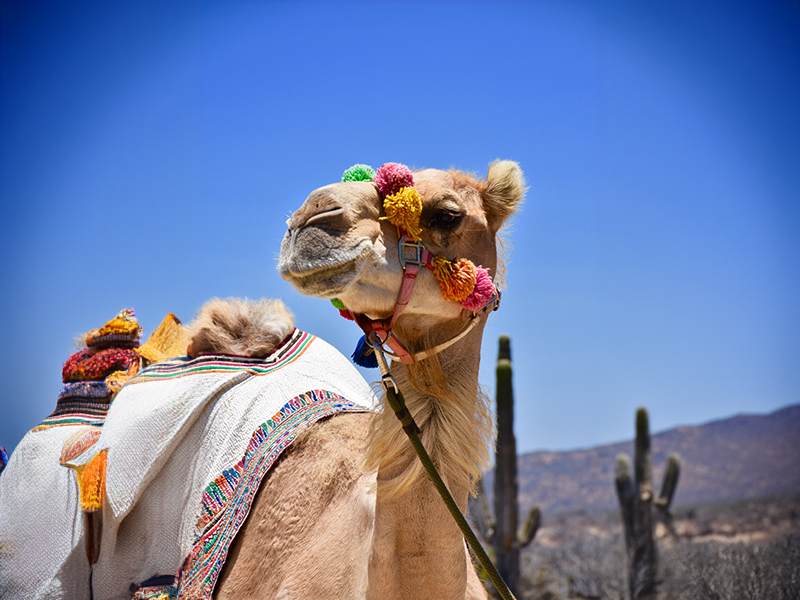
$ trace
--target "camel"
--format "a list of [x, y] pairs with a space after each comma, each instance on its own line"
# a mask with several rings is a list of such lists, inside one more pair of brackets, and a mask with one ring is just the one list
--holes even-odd
[[[248, 519], [239, 534], [219, 582], [217, 599], [268, 598], [468, 599], [486, 598], [461, 534], [423, 471], [393, 412], [385, 407], [375, 413], [338, 415], [310, 430], [285, 456], [263, 484]], [[404, 273], [399, 260], [399, 228], [387, 220], [380, 189], [371, 181], [347, 181], [316, 189], [290, 218], [279, 258], [279, 273], [304, 294], [338, 300], [353, 313], [384, 320], [393, 314]], [[481, 315], [470, 333], [435, 355], [409, 365], [394, 361], [390, 372], [405, 394], [408, 407], [422, 430], [422, 439], [463, 513], [468, 497], [488, 458], [492, 429], [487, 400], [478, 387], [480, 348], [485, 319]], [[422, 200], [419, 238], [432, 255], [469, 259], [497, 278], [497, 232], [522, 201], [525, 187], [520, 166], [508, 160], [491, 163], [484, 181], [459, 171], [421, 170], [412, 175]], [[446, 300], [431, 273], [422, 268], [407, 306], [394, 324], [393, 332], [412, 355], [456, 338], [464, 330], [470, 313], [457, 302]], [[293, 548], [290, 561], [284, 560], [287, 547]]]
[[[385, 407], [367, 411], [376, 397], [347, 360], [323, 341], [297, 329], [282, 303], [209, 302], [194, 325], [187, 357], [154, 365], [126, 384], [111, 405], [97, 443], [74, 461], [90, 466], [107, 452], [106, 498], [101, 505], [102, 534], [97, 563], [92, 568], [93, 597], [97, 600], [128, 598], [139, 583], [138, 598], [144, 598], [147, 584], [167, 589], [180, 568], [176, 586], [162, 597], [240, 600], [251, 598], [486, 599], [461, 533], [423, 471], [395, 416]], [[290, 218], [279, 261], [280, 274], [303, 293], [333, 300], [362, 325], [397, 316], [390, 328], [398, 358], [390, 369], [422, 431], [423, 441], [462, 511], [487, 459], [493, 434], [487, 400], [478, 387], [480, 344], [486, 317], [500, 298], [494, 294], [480, 305], [447, 298], [436, 270], [420, 268], [412, 291], [403, 284], [409, 272], [400, 265], [402, 234], [402, 256], [424, 245], [429, 268], [461, 259], [470, 261], [475, 296], [480, 274], [498, 283], [498, 231], [522, 201], [525, 181], [516, 162], [492, 162], [484, 181], [457, 171], [424, 170], [413, 173], [413, 188], [420, 202], [418, 218], [397, 226], [382, 183], [365, 180], [340, 182], [316, 190]], [[202, 537], [194, 539], [197, 493], [242, 455], [223, 440], [228, 432], [213, 425], [224, 418], [237, 420], [247, 437], [264, 417], [252, 408], [267, 396], [290, 398], [306, 390], [326, 390], [336, 396], [329, 402], [349, 406], [319, 417], [315, 425], [301, 430], [254, 489], [248, 517], [230, 537], [225, 564], [194, 593], [187, 582], [187, 548], [196, 549]], [[63, 590], [85, 587], [62, 569], [56, 583]], [[188, 371], [205, 366], [214, 382], [199, 386]], [[252, 375], [280, 365], [283, 380]], [[246, 365], [229, 377], [225, 368], [235, 363]], [[64, 502], [80, 511], [73, 497]], [[87, 565], [73, 572], [83, 578]], [[63, 522], [71, 531], [79, 521]]]

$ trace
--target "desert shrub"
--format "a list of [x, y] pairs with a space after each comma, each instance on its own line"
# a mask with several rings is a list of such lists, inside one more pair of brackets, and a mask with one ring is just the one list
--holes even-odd
[[[708, 503], [675, 509], [679, 538], [666, 535], [658, 539], [659, 577], [658, 600], [800, 600], [800, 500], [795, 497], [784, 498], [754, 499], [729, 503]], [[580, 599], [627, 600], [627, 556], [618, 511], [573, 511], [543, 515], [543, 524], [532, 546], [523, 552], [520, 600], [571, 600]], [[762, 540], [744, 543], [736, 539]]]
[[599, 536], [583, 532], [567, 539], [562, 544], [551, 547], [536, 547], [523, 555], [522, 598], [530, 600], [553, 600], [565, 598], [624, 600], [626, 587], [625, 574], [626, 559], [623, 540], [620, 535], [610, 536]]
[[783, 537], [767, 543], [726, 543], [712, 542], [692, 544], [680, 544], [664, 555], [664, 581], [661, 592], [663, 599], [691, 598], [698, 600], [798, 600], [800, 596], [800, 533], [795, 531]]

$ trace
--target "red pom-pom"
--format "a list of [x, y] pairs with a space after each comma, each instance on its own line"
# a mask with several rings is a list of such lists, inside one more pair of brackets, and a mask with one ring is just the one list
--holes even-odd
[[341, 316], [346, 319], [349, 320], [353, 321], [354, 319], [349, 310], [338, 309]]
[[490, 275], [487, 270], [482, 267], [477, 267], [476, 280], [475, 286], [471, 294], [460, 303], [463, 307], [473, 312], [477, 312], [484, 308], [488, 303], [496, 294], [496, 290]]
[[414, 187], [414, 182], [413, 175], [406, 165], [396, 163], [386, 163], [379, 168], [374, 177], [373, 181], [378, 187], [384, 196], [388, 196], [396, 193], [401, 189], [405, 187]]

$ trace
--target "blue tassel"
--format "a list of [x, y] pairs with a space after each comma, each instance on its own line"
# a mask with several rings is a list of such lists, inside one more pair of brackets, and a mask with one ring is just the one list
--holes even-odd
[[374, 349], [370, 345], [366, 343], [365, 336], [362, 336], [359, 340], [352, 356], [352, 360], [357, 365], [366, 368], [377, 368], [378, 364]]

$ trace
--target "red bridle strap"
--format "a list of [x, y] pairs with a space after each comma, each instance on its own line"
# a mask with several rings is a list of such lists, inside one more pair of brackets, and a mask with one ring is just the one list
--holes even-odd
[[[393, 313], [389, 319], [373, 320], [362, 314], [353, 314], [354, 319], [364, 332], [368, 339], [372, 331], [377, 335], [381, 344], [386, 344], [397, 356], [403, 364], [409, 365], [414, 363], [413, 357], [392, 332], [392, 328], [398, 318], [409, 304], [420, 268], [424, 266], [433, 270], [433, 256], [420, 242], [416, 242], [402, 231], [398, 246], [399, 259], [403, 268], [403, 277]], [[414, 257], [407, 257], [406, 253], [410, 249], [414, 252]]]

